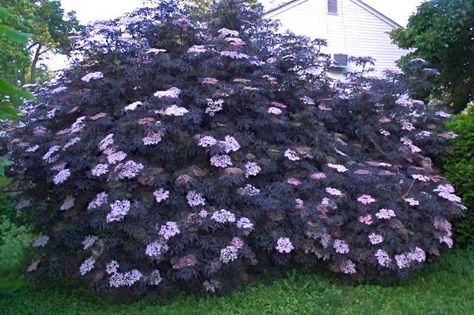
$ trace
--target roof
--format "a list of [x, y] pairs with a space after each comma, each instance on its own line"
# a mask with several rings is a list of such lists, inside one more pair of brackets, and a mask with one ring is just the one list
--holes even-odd
[[[266, 16], [272, 13], [280, 13], [288, 10], [294, 7], [309, 1], [310, 0], [294, 0], [290, 1], [286, 0], [287, 1], [281, 0], [274, 0], [270, 2], [270, 6], [269, 10], [265, 12]], [[397, 29], [402, 26], [371, 6], [361, 0], [349, 0], [352, 2], [391, 26]]]

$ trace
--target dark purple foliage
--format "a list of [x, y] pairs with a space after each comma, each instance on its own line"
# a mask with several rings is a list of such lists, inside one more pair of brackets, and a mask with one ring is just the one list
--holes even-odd
[[[127, 18], [95, 25], [87, 38], [77, 39], [83, 59], [77, 62], [54, 87], [39, 92], [22, 128], [14, 130], [9, 141], [17, 177], [24, 183], [35, 230], [42, 234], [34, 245], [39, 263], [36, 273], [40, 279], [64, 276], [90, 279], [96, 288], [109, 292], [157, 292], [163, 296], [183, 290], [218, 292], [233, 288], [259, 271], [271, 275], [287, 266], [325, 264], [335, 272], [357, 279], [388, 281], [403, 276], [452, 245], [451, 222], [462, 214], [462, 204], [447, 181], [432, 168], [432, 163], [454, 135], [441, 133], [439, 127], [446, 114], [409, 98], [397, 74], [388, 74], [382, 79], [353, 74], [341, 83], [327, 78], [328, 57], [319, 52], [321, 42], [276, 32], [273, 23], [259, 18], [261, 11], [236, 1], [224, 1], [200, 22], [186, 14], [186, 8], [160, 19], [160, 10], [144, 9]], [[358, 59], [364, 65], [370, 59]]]

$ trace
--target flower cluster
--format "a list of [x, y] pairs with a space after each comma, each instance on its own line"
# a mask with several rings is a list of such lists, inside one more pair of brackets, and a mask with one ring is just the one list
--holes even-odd
[[128, 213], [130, 209], [130, 201], [128, 200], [118, 200], [111, 204], [110, 203], [111, 212], [107, 214], [107, 222], [109, 223], [117, 221], [122, 221], [124, 218]]

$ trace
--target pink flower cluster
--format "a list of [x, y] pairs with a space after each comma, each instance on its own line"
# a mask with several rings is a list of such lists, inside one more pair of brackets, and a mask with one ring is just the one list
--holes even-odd
[[233, 164], [231, 160], [230, 156], [226, 155], [215, 155], [211, 157], [210, 162], [213, 166], [221, 168], [225, 168], [228, 166], [232, 166]]
[[89, 258], [85, 260], [82, 264], [79, 269], [81, 275], [83, 276], [87, 273], [91, 271], [94, 267], [95, 263], [95, 259], [93, 257], [89, 257]]
[[123, 179], [124, 178], [128, 178], [130, 179], [135, 177], [142, 171], [144, 167], [143, 164], [135, 162], [131, 160], [124, 163], [121, 163], [116, 166], [115, 171], [116, 172], [117, 172], [119, 178]]
[[128, 272], [122, 273], [115, 273], [110, 277], [109, 282], [110, 287], [112, 287], [116, 288], [126, 286], [130, 287], [131, 286], [140, 280], [143, 276], [141, 272], [135, 269]]
[[187, 199], [188, 203], [191, 207], [195, 207], [200, 205], [204, 206], [205, 204], [205, 198], [202, 197], [202, 195], [194, 191], [189, 191], [187, 195]]
[[180, 231], [176, 222], [168, 221], [166, 224], [161, 226], [159, 232], [159, 233], [163, 238], [167, 240], [174, 236], [178, 235], [180, 232]]
[[227, 210], [223, 209], [220, 210], [215, 212], [214, 212], [210, 219], [212, 219], [217, 222], [221, 223], [234, 222], [236, 221], [235, 215], [231, 212]]
[[160, 256], [161, 255], [167, 252], [169, 248], [167, 244], [162, 241], [156, 241], [152, 243], [147, 245], [145, 252], [147, 256], [154, 257]]
[[156, 202], [160, 203], [161, 202], [169, 198], [170, 193], [169, 192], [169, 191], [162, 189], [164, 188], [159, 188], [161, 189], [156, 190], [153, 194], [155, 198]]
[[343, 254], [349, 253], [349, 246], [346, 241], [338, 239], [337, 238], [334, 242], [333, 247], [335, 249], [336, 253]]
[[111, 209], [111, 212], [107, 214], [107, 215], [106, 219], [108, 223], [122, 221], [129, 211], [131, 206], [130, 201], [126, 200], [118, 200], [116, 201], [110, 205]]
[[258, 175], [261, 170], [261, 168], [257, 163], [253, 162], [247, 162], [245, 165], [245, 177], [247, 178], [251, 176], [255, 176]]
[[364, 195], [366, 194], [359, 196], [357, 200], [361, 203], [365, 205], [370, 204], [375, 202], [376, 200], [369, 195]]
[[287, 254], [294, 250], [294, 247], [290, 239], [286, 237], [282, 237], [277, 240], [276, 250], [280, 253], [285, 253]]

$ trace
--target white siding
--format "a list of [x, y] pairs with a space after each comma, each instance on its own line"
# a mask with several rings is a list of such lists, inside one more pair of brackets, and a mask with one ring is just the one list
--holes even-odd
[[375, 71], [381, 72], [386, 69], [396, 68], [396, 61], [407, 52], [400, 49], [392, 43], [388, 33], [394, 28], [390, 24], [367, 10], [351, 0], [338, 0], [338, 15], [327, 15], [327, 0], [308, 0], [296, 3], [285, 8], [269, 14], [268, 17], [280, 19], [283, 29], [287, 29], [301, 35], [328, 40], [328, 53], [341, 53], [353, 56], [370, 56], [376, 59]]

